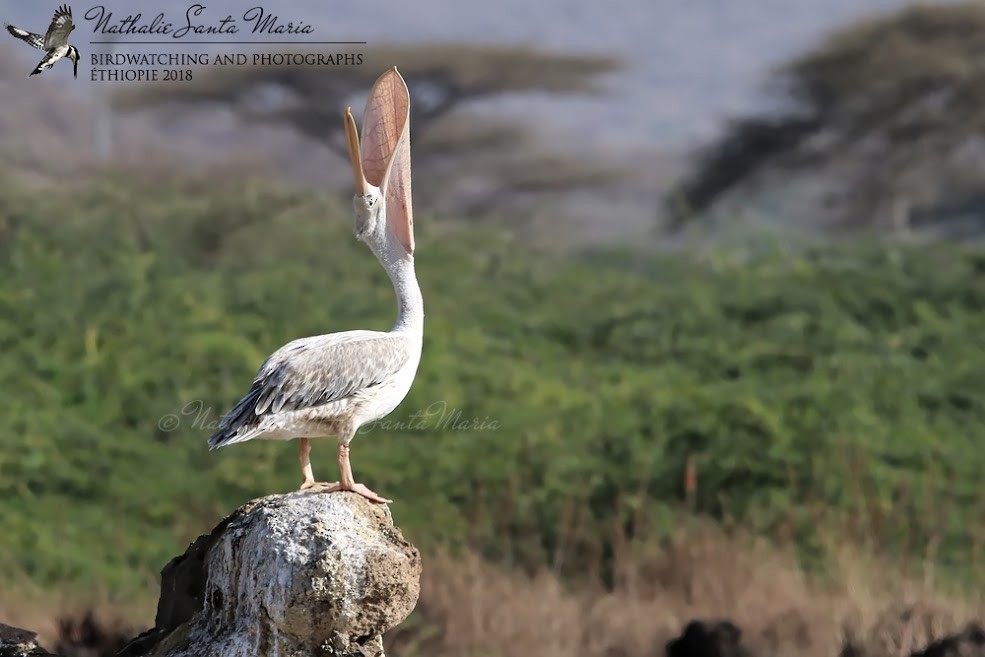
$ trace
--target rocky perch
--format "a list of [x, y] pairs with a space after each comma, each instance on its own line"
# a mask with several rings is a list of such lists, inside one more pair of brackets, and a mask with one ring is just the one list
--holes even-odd
[[38, 646], [36, 633], [30, 631], [0, 623], [0, 657], [52, 657], [50, 653]]
[[393, 524], [389, 509], [350, 493], [301, 492], [271, 496], [246, 503], [164, 568], [155, 627], [139, 636], [118, 654], [122, 657], [378, 657], [383, 655], [382, 634], [405, 620], [418, 601], [421, 564], [419, 553]]

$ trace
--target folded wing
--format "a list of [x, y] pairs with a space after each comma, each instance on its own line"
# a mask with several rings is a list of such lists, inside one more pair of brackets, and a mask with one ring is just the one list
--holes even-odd
[[218, 430], [208, 441], [211, 448], [242, 441], [267, 418], [280, 414], [308, 410], [349, 398], [380, 384], [395, 374], [411, 358], [411, 346], [405, 336], [374, 333], [369, 337], [339, 341], [332, 335], [290, 343], [270, 356], [261, 367], [249, 392], [223, 419]]

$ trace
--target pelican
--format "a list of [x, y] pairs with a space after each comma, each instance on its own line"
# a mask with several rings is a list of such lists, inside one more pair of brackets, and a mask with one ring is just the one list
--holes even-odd
[[[424, 318], [423, 299], [415, 274], [410, 165], [410, 99], [406, 84], [395, 67], [378, 78], [369, 95], [363, 119], [362, 145], [349, 107], [344, 115], [345, 133], [357, 190], [353, 198], [355, 237], [366, 244], [389, 275], [398, 300], [398, 317], [390, 332], [355, 330], [298, 339], [279, 348], [262, 364], [248, 393], [222, 420], [216, 433], [208, 440], [211, 449], [255, 439], [287, 440], [300, 437], [299, 456], [302, 478], [300, 490], [351, 491], [379, 504], [391, 502], [354, 480], [349, 458], [350, 443], [360, 427], [390, 414], [406, 396], [415, 377], [421, 356]], [[337, 436], [340, 482], [325, 483], [314, 480], [310, 460], [310, 438]]]

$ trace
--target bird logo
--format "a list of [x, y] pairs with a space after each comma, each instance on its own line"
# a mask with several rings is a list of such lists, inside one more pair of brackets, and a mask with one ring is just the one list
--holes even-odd
[[78, 63], [81, 55], [76, 47], [68, 43], [69, 36], [74, 27], [71, 9], [68, 5], [62, 5], [55, 11], [47, 32], [43, 35], [27, 31], [7, 23], [4, 24], [8, 32], [15, 37], [38, 49], [46, 52], [45, 56], [28, 77], [38, 74], [51, 67], [59, 60], [66, 57], [74, 63], [74, 75], [77, 79]]

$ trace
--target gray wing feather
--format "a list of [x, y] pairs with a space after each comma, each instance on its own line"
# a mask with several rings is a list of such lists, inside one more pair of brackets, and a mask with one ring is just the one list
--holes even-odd
[[47, 69], [52, 67], [55, 62], [59, 58], [55, 52], [49, 52], [41, 61], [29, 75], [30, 76], [38, 74]]
[[19, 39], [40, 50], [44, 50], [44, 36], [24, 30], [15, 26], [5, 23], [5, 27], [10, 34]]
[[381, 335], [340, 343], [327, 336], [297, 341], [282, 348], [269, 357], [260, 368], [249, 392], [223, 419], [217, 432], [209, 440], [210, 446], [217, 447], [256, 427], [269, 415], [310, 409], [347, 398], [380, 384], [398, 371], [410, 357], [411, 347], [403, 336]]
[[261, 367], [255, 382], [261, 384], [262, 392], [257, 402], [256, 413], [261, 415], [269, 410], [273, 413], [296, 411], [321, 405], [349, 397], [359, 391], [381, 383], [398, 370], [408, 358], [406, 342], [401, 336], [388, 336], [353, 342], [329, 344], [315, 342], [299, 345], [284, 353], [275, 354]]
[[44, 38], [44, 49], [50, 50], [58, 46], [67, 44], [69, 36], [74, 28], [74, 24], [72, 16], [71, 8], [66, 5], [61, 5], [54, 13], [52, 20]]

